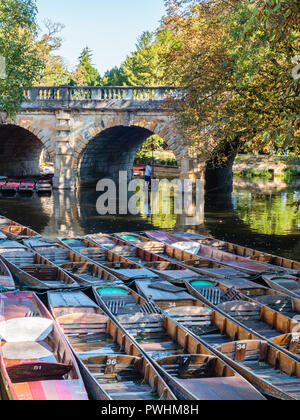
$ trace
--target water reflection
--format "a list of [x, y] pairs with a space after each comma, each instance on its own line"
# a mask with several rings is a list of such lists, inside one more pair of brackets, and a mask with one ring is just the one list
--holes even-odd
[[96, 204], [99, 195], [96, 191], [82, 190], [77, 192], [65, 191], [55, 191], [51, 197], [39, 197], [35, 195], [31, 197], [0, 197], [0, 213], [31, 227], [46, 236], [53, 238], [59, 235], [82, 235], [99, 232], [107, 233], [121, 231], [139, 231], [153, 229], [161, 229], [171, 231], [188, 231], [210, 234], [222, 239], [259, 249], [269, 251], [292, 258], [300, 260], [300, 212], [294, 215], [294, 208], [288, 207], [292, 202], [300, 198], [300, 187], [296, 184], [279, 188], [266, 181], [256, 189], [254, 183], [236, 181], [233, 195], [222, 195], [207, 197], [205, 203], [205, 217], [202, 221], [203, 209], [198, 208], [199, 221], [197, 226], [187, 226], [184, 215], [175, 214], [174, 196], [171, 196], [170, 207], [170, 214], [163, 214], [162, 209], [167, 204], [165, 194], [161, 191], [158, 197], [159, 206], [159, 212], [153, 212], [153, 206], [141, 197], [141, 211], [136, 215], [127, 215], [101, 216], [97, 213]]

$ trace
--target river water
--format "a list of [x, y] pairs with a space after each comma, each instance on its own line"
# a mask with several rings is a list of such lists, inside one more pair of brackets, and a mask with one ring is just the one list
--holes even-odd
[[236, 178], [233, 195], [215, 195], [205, 199], [204, 220], [199, 219], [198, 224], [190, 226], [186, 225], [182, 216], [174, 214], [174, 206], [171, 199], [170, 213], [162, 211], [162, 202], [160, 202], [158, 214], [153, 214], [142, 203], [140, 213], [136, 215], [110, 215], [102, 216], [97, 213], [96, 204], [100, 194], [93, 190], [81, 190], [77, 192], [68, 192], [54, 191], [50, 197], [39, 197], [35, 194], [31, 197], [22, 197], [18, 195], [9, 197], [0, 195], [0, 213], [23, 224], [31, 227], [45, 236], [52, 238], [65, 235], [82, 235], [99, 232], [108, 233], [124, 231], [138, 231], [158, 229], [170, 231], [187, 231], [213, 235], [214, 237], [298, 260], [300, 260], [300, 210], [296, 215], [293, 208], [288, 206], [300, 198], [300, 181], [296, 181], [287, 186], [282, 180], [249, 182]]

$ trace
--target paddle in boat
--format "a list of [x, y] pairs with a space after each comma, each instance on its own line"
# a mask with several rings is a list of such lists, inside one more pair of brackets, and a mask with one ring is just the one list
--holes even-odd
[[1, 303], [0, 323], [1, 349], [0, 354], [1, 374], [5, 392], [4, 398], [12, 400], [87, 400], [88, 398], [77, 363], [61, 331], [48, 311], [34, 293], [20, 292], [18, 293], [3, 293], [0, 297]]
[[60, 292], [48, 292], [48, 301], [53, 315], [63, 331], [71, 347], [78, 358], [82, 373], [88, 392], [93, 399], [102, 400], [175, 400], [175, 396], [146, 358], [142, 356], [141, 352], [135, 344], [97, 305], [81, 292], [64, 293]]

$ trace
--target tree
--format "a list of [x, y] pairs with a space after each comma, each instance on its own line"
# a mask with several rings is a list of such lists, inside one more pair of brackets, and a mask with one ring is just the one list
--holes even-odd
[[157, 34], [150, 32], [144, 32], [138, 40], [136, 47], [136, 51], [129, 56], [121, 66], [121, 71], [123, 74], [127, 85], [136, 86], [159, 86], [168, 85], [170, 80], [165, 61], [163, 60], [163, 56], [170, 51], [176, 41], [175, 40], [169, 31], [163, 31]]
[[93, 66], [92, 61], [92, 51], [87, 47], [85, 47], [79, 57], [79, 63], [73, 75], [72, 74], [72, 79], [77, 85], [82, 86], [95, 86], [100, 85], [101, 78], [97, 69]]
[[116, 67], [112, 68], [114, 69], [109, 70], [106, 72], [101, 80], [100, 84], [103, 86], [123, 86], [125, 83], [125, 78], [123, 73], [120, 68]]
[[299, 147], [299, 84], [292, 79], [292, 57], [299, 52], [299, 11], [294, 0], [283, 1], [279, 0], [265, 1], [211, 0], [207, 1], [169, 0], [167, 16], [164, 20], [163, 28], [169, 30], [179, 41], [174, 48], [167, 53], [165, 60], [170, 64], [169, 69], [174, 81], [180, 79], [180, 85], [186, 86], [185, 99], [181, 105], [178, 119], [188, 139], [199, 153], [222, 163], [239, 148], [247, 146], [253, 150], [269, 152], [272, 148]]
[[8, 116], [13, 116], [19, 110], [24, 97], [24, 88], [30, 88], [41, 73], [43, 68], [43, 62], [39, 55], [35, 42], [37, 31], [36, 23], [35, 19], [37, 10], [34, 0], [4, 0], [0, 2], [0, 55], [4, 57], [6, 62], [6, 79], [0, 79], [0, 111], [6, 112]]
[[37, 83], [42, 86], [63, 85], [68, 84], [70, 78], [70, 74], [66, 65], [63, 58], [55, 53], [62, 45], [62, 39], [60, 36], [61, 31], [66, 27], [60, 23], [55, 23], [48, 19], [47, 18], [44, 22], [46, 30], [41, 39], [37, 43], [37, 47], [41, 57], [45, 65], [41, 79]]

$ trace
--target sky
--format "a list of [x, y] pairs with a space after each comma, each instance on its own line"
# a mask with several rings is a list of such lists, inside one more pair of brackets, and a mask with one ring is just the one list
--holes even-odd
[[93, 62], [102, 76], [106, 70], [120, 65], [129, 53], [134, 51], [137, 39], [144, 30], [154, 31], [159, 26], [159, 22], [165, 11], [164, 0], [37, 0], [38, 12], [38, 22], [41, 27], [45, 18], [49, 18], [55, 22], [63, 23], [65, 27], [61, 35], [64, 41], [62, 47], [58, 53], [66, 59], [66, 63], [72, 68], [76, 65], [78, 57], [83, 48], [87, 46], [94, 52]]

